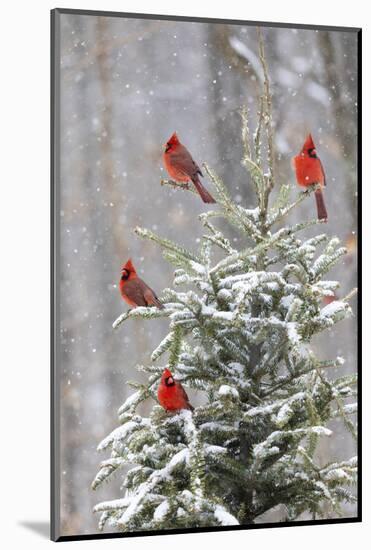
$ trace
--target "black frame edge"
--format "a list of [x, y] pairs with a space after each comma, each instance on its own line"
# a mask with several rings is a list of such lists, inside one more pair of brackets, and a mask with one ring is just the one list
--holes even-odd
[[60, 536], [55, 542], [63, 542], [87, 540], [124, 538], [157, 536], [186, 534], [193, 533], [204, 533], [226, 531], [245, 531], [261, 529], [280, 528], [287, 528], [303, 526], [323, 526], [335, 524], [339, 524], [360, 523], [361, 520], [357, 517], [351, 518], [339, 518], [319, 520], [298, 521], [290, 523], [284, 522], [276, 523], [278, 522], [246, 525], [215, 527], [180, 529], [156, 531], [139, 531], [124, 533], [108, 533], [88, 534], [68, 536]]
[[178, 21], [202, 23], [218, 23], [234, 25], [240, 25], [285, 28], [296, 28], [306, 30], [326, 30], [346, 32], [357, 32], [362, 29], [358, 27], [349, 27], [307, 24], [254, 21], [235, 19], [212, 18], [191, 16], [182, 16], [158, 14], [108, 11], [102, 10], [89, 10], [69, 8], [54, 8], [59, 14], [69, 14], [93, 16], [129, 18], [170, 21]]
[[54, 279], [55, 275], [54, 262], [54, 162], [54, 123], [55, 101], [54, 65], [55, 53], [54, 37], [55, 33], [55, 12], [52, 10], [50, 14], [50, 51], [50, 150], [50, 272], [50, 369], [50, 536], [51, 540], [56, 540], [56, 535], [54, 530], [56, 510], [55, 509], [55, 496], [54, 475], [55, 451], [53, 441], [54, 435], [53, 431], [54, 425], [54, 404], [53, 395], [55, 378], [54, 373], [54, 310], [55, 306], [54, 301]]
[[358, 108], [357, 131], [357, 194], [357, 213], [358, 217], [357, 224], [357, 281], [358, 285], [357, 302], [357, 352], [357, 369], [358, 373], [357, 388], [358, 396], [357, 427], [358, 441], [357, 445], [358, 459], [358, 480], [357, 484], [358, 508], [357, 510], [359, 521], [362, 521], [362, 507], [363, 503], [362, 480], [362, 138], [363, 140], [362, 131], [362, 28], [357, 31], [357, 98]]
[[59, 70], [59, 40], [60, 36], [59, 27], [60, 23], [59, 16], [59, 10], [55, 9], [50, 11], [51, 23], [50, 32], [50, 134], [51, 138], [50, 147], [50, 206], [51, 210], [50, 229], [50, 264], [51, 268], [50, 287], [50, 298], [51, 302], [50, 317], [51, 340], [50, 347], [50, 378], [51, 382], [50, 393], [50, 478], [51, 482], [50, 493], [50, 539], [57, 542], [60, 537], [59, 529], [60, 507], [60, 492], [58, 471], [59, 467], [59, 423], [60, 419], [59, 398], [59, 382], [57, 374], [57, 359], [58, 355], [57, 336], [58, 320], [59, 316], [57, 299], [59, 292], [57, 281], [57, 276], [59, 267], [58, 256], [59, 249], [58, 244], [58, 236], [59, 226], [57, 212], [59, 194], [58, 185], [58, 179], [59, 167], [58, 163], [59, 143], [58, 133], [60, 128], [59, 121], [59, 95], [60, 91]]

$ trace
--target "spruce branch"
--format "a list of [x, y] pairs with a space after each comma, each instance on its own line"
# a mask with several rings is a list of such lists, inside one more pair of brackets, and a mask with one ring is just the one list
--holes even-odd
[[241, 116], [242, 120], [241, 131], [241, 135], [244, 152], [244, 158], [252, 158], [250, 142], [250, 135], [248, 115], [248, 108], [244, 105], [239, 112]]
[[257, 165], [261, 168], [261, 133], [264, 115], [264, 95], [262, 94], [259, 99], [258, 121], [254, 136], [254, 147], [255, 157]]
[[287, 215], [291, 211], [295, 208], [309, 196], [314, 192], [317, 186], [311, 186], [305, 191], [300, 193], [295, 201], [294, 200], [291, 204], [284, 208], [279, 208], [276, 214], [272, 216], [269, 220], [268, 225], [269, 229], [273, 225], [283, 220]]
[[355, 287], [343, 298], [342, 299], [343, 302], [349, 302], [357, 293], [359, 288]]
[[188, 191], [193, 193], [197, 195], [198, 194], [194, 186], [187, 182], [181, 183], [183, 182], [176, 182], [175, 180], [161, 179], [160, 182], [161, 186], [169, 186], [173, 188], [174, 189], [180, 189], [184, 191]]
[[[258, 143], [260, 143], [260, 127], [255, 136], [255, 154], [256, 161], [253, 160], [250, 142], [250, 135], [248, 115], [248, 109], [244, 106], [240, 111], [242, 121], [241, 130], [241, 135], [244, 153], [243, 154], [242, 164], [246, 167], [251, 176], [252, 181], [254, 185], [256, 194], [258, 198], [258, 205], [261, 210], [264, 191], [264, 177], [260, 163], [260, 151]], [[259, 125], [261, 125], [262, 113], [259, 119]], [[257, 150], [259, 155], [256, 155]]]
[[355, 428], [352, 422], [348, 418], [346, 413], [344, 410], [344, 404], [341, 398], [337, 394], [337, 392], [334, 392], [331, 383], [327, 380], [314, 362], [315, 369], [318, 376], [321, 380], [324, 385], [328, 387], [331, 392], [332, 396], [335, 401], [338, 408], [338, 414], [342, 417], [344, 424], [347, 428], [356, 442], [357, 439], [357, 433]]
[[259, 47], [259, 58], [263, 69], [264, 79], [264, 93], [261, 105], [264, 105], [264, 112], [263, 119], [266, 129], [267, 134], [268, 156], [269, 173], [267, 179], [266, 203], [270, 192], [273, 188], [275, 179], [274, 168], [274, 143], [272, 119], [272, 98], [270, 88], [270, 83], [269, 78], [263, 38], [261, 28], [258, 26], [257, 31]]
[[154, 233], [150, 230], [143, 228], [137, 226], [133, 231], [139, 236], [146, 239], [151, 240], [159, 245], [166, 250], [172, 252], [176, 255], [182, 257], [186, 260], [195, 262], [201, 266], [201, 259], [184, 248], [177, 245], [168, 239], [160, 237]]
[[204, 215], [206, 214], [202, 214], [198, 217], [203, 224], [210, 232], [213, 235], [204, 235], [203, 238], [209, 240], [218, 246], [223, 249], [228, 253], [237, 252], [231, 245], [230, 241], [223, 235], [221, 231], [217, 230], [209, 220], [210, 216]]
[[125, 321], [130, 318], [138, 318], [151, 319], [161, 317], [168, 317], [173, 311], [169, 308], [160, 309], [153, 307], [137, 307], [133, 309], [130, 309], [122, 314], [113, 322], [112, 327], [116, 329]]
[[221, 179], [210, 169], [206, 163], [203, 163], [203, 167], [216, 188], [219, 201], [220, 204], [223, 208], [226, 218], [245, 233], [247, 232], [254, 237], [260, 237], [260, 233], [254, 224], [252, 220], [248, 217], [246, 212], [239, 208], [232, 200], [228, 192]]
[[178, 362], [182, 347], [182, 330], [180, 325], [176, 324], [173, 331], [171, 345], [169, 349], [170, 350], [169, 357], [169, 368], [174, 369]]

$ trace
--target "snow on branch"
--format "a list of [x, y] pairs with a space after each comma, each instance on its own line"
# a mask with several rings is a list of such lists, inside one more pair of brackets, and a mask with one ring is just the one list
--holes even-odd
[[167, 317], [171, 315], [172, 309], [168, 308], [160, 309], [153, 307], [142, 307], [140, 306], [133, 309], [127, 311], [122, 314], [113, 322], [112, 327], [116, 329], [125, 321], [130, 318], [140, 318], [151, 319], [161, 317]]

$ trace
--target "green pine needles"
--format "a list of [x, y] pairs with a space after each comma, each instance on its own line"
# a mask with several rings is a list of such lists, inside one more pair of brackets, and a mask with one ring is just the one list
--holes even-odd
[[[340, 417], [355, 438], [356, 432], [353, 421], [356, 410], [356, 379], [354, 375], [336, 377], [334, 373], [344, 363], [341, 357], [324, 361], [315, 355], [310, 346], [312, 337], [350, 315], [349, 295], [323, 307], [323, 297], [334, 295], [340, 284], [324, 277], [346, 252], [337, 239], [322, 233], [306, 239], [305, 229], [322, 224], [317, 219], [290, 226], [289, 215], [311, 192], [301, 193], [293, 203], [288, 203], [289, 187], [282, 184], [273, 205], [269, 204], [270, 195], [277, 182], [274, 165], [271, 95], [262, 39], [259, 32], [259, 49], [264, 81], [255, 133], [250, 135], [247, 109], [241, 110], [244, 153], [243, 162], [257, 197], [257, 207], [251, 211], [235, 203], [221, 179], [204, 163], [204, 170], [213, 184], [217, 208], [200, 216], [201, 241], [198, 252], [190, 251], [146, 229], [136, 228], [135, 233], [161, 247], [164, 258], [175, 267], [173, 288], [164, 290], [161, 298], [165, 305], [164, 309], [137, 307], [120, 316], [112, 325], [117, 330], [124, 321], [138, 317], [153, 323], [158, 316], [169, 318], [169, 333], [152, 353], [152, 365], [141, 368], [148, 373], [148, 384], [135, 384], [135, 391], [118, 410], [120, 426], [101, 442], [97, 449], [110, 452], [110, 458], [103, 461], [92, 485], [95, 490], [106, 480], [119, 484], [116, 473], [123, 469], [123, 494], [121, 498], [96, 505], [94, 510], [101, 513], [99, 527], [107, 526], [125, 532], [130, 531], [246, 524], [262, 521], [262, 516], [280, 504], [287, 522], [302, 518], [328, 517], [329, 512], [341, 514], [343, 503], [356, 501], [352, 487], [356, 481], [357, 457], [321, 465], [316, 452], [319, 441], [332, 435], [328, 425], [333, 417]], [[186, 387], [198, 389], [201, 403], [194, 411], [167, 412], [156, 403], [156, 392], [161, 374], [167, 366]], [[238, 250], [216, 225], [221, 217], [240, 234], [242, 246]], [[150, 417], [141, 417], [137, 411], [139, 405], [150, 397], [155, 401]]]

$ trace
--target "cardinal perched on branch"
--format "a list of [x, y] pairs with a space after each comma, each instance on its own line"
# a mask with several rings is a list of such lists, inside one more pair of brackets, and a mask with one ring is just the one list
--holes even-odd
[[122, 268], [120, 283], [119, 282], [121, 296], [131, 307], [146, 306], [155, 306], [161, 309], [164, 307], [157, 297], [155, 293], [143, 280], [139, 278], [133, 265], [130, 258]]
[[214, 199], [201, 183], [198, 177], [203, 175], [200, 169], [185, 146], [180, 143], [176, 133], [174, 133], [165, 145], [165, 150], [163, 154], [163, 159], [164, 165], [171, 178], [178, 182], [185, 183], [192, 181], [195, 187], [202, 199], [204, 203], [215, 203]]
[[296, 172], [296, 178], [299, 185], [305, 187], [309, 187], [315, 184], [320, 184], [319, 188], [315, 190], [315, 196], [317, 208], [318, 219], [327, 221], [328, 217], [323, 197], [322, 188], [326, 183], [325, 175], [321, 161], [317, 155], [315, 146], [311, 134], [309, 134], [306, 139], [300, 154], [294, 157], [293, 162], [294, 168]]
[[158, 388], [158, 398], [159, 402], [164, 409], [168, 411], [175, 411], [183, 409], [188, 409], [192, 411], [194, 410], [193, 406], [190, 403], [186, 393], [180, 382], [174, 380], [173, 376], [169, 369], [166, 368], [162, 375], [160, 384]]

